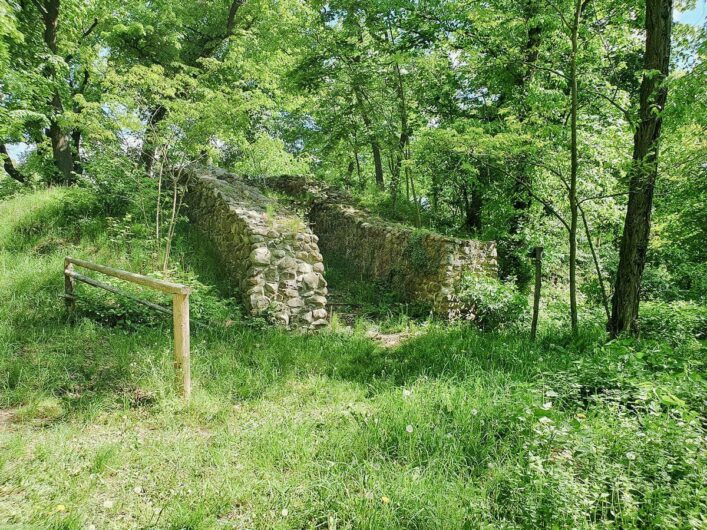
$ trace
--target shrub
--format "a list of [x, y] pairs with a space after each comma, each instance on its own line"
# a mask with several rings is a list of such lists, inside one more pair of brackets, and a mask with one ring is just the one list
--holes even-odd
[[512, 282], [504, 282], [496, 278], [482, 274], [474, 273], [464, 275], [459, 291], [459, 298], [465, 306], [471, 310], [480, 326], [486, 329], [504, 327], [517, 322], [527, 311], [527, 298], [518, 291]]
[[642, 302], [639, 320], [642, 336], [663, 340], [673, 345], [677, 345], [695, 339], [701, 340], [707, 337], [707, 307], [688, 301], [667, 302]]

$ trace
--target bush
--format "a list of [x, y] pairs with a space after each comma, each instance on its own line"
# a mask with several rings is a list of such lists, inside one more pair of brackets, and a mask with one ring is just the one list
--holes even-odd
[[463, 277], [458, 296], [464, 305], [476, 316], [476, 320], [483, 329], [490, 329], [503, 327], [517, 323], [526, 312], [527, 308], [527, 298], [520, 293], [512, 282], [505, 282], [493, 277], [476, 273], [470, 273]]
[[694, 339], [701, 340], [707, 338], [707, 308], [694, 302], [680, 301], [667, 303], [663, 302], [645, 302], [641, 304], [639, 321], [642, 336], [663, 340], [673, 345], [677, 345]]

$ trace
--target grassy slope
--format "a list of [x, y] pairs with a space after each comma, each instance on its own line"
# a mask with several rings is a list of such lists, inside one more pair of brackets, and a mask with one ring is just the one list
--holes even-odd
[[[472, 329], [435, 327], [393, 350], [383, 350], [360, 334], [326, 333], [310, 337], [241, 326], [193, 333], [194, 400], [186, 407], [172, 391], [169, 325], [140, 325], [131, 329], [102, 326], [87, 318], [68, 326], [61, 301], [63, 255], [73, 254], [145, 272], [142, 259], [106, 239], [104, 222], [83, 216], [80, 207], [67, 210], [66, 190], [49, 190], [0, 202], [0, 525], [67, 528], [378, 528], [698, 527], [705, 524], [705, 439], [699, 414], [704, 418], [705, 383], [699, 376], [702, 354], [697, 344], [674, 351], [647, 344], [638, 354], [632, 345], [600, 346], [596, 332], [571, 340], [549, 334], [534, 347], [522, 336], [478, 333]], [[200, 270], [207, 279], [218, 271], [202, 256]]]

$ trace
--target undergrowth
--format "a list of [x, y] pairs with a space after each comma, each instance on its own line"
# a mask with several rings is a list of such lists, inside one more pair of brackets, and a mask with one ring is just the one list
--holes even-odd
[[[192, 340], [193, 399], [186, 405], [174, 392], [169, 319], [153, 315], [80, 285], [76, 321], [70, 322], [63, 306], [63, 257], [68, 254], [149, 274], [150, 249], [127, 237], [111, 242], [110, 222], [94, 213], [91, 195], [80, 190], [55, 189], [20, 195], [0, 203], [0, 527], [63, 528], [701, 528], [707, 524], [704, 352], [701, 342], [685, 331], [665, 341], [657, 331], [643, 340], [608, 341], [599, 327], [585, 327], [574, 337], [547, 326], [533, 345], [522, 331], [481, 332], [470, 326], [429, 323], [415, 336], [395, 348], [381, 348], [356, 326], [348, 334], [332, 330], [313, 335], [289, 334], [246, 319], [219, 294], [229, 290], [210, 249], [185, 227], [175, 243], [176, 266], [169, 276], [197, 285], [193, 306], [206, 325], [193, 327]], [[367, 296], [373, 307], [379, 292], [373, 286]]]

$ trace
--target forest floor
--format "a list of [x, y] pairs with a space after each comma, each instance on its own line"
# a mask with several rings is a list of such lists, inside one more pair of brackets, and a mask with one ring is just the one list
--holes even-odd
[[[79, 300], [79, 319], [69, 324], [63, 305], [63, 256], [72, 255], [148, 273], [132, 235], [55, 188], [0, 201], [0, 528], [605, 528], [704, 528], [707, 524], [704, 350], [697, 340], [674, 345], [626, 340], [607, 343], [600, 326], [587, 326], [575, 337], [549, 327], [533, 345], [522, 332], [483, 333], [471, 327], [419, 321], [404, 311], [378, 316], [374, 335], [404, 334], [405, 340], [382, 346], [371, 333], [371, 320], [357, 315], [350, 327], [341, 322], [314, 336], [282, 332], [226, 313], [223, 325], [192, 330], [193, 399], [186, 405], [174, 392], [169, 321], [120, 314], [117, 305], [101, 311], [101, 298]], [[205, 287], [194, 298], [194, 318], [230, 309]], [[190, 277], [206, 285], [219, 282], [207, 254], [190, 258]], [[188, 236], [178, 242], [175, 257], [188, 256]]]

